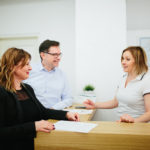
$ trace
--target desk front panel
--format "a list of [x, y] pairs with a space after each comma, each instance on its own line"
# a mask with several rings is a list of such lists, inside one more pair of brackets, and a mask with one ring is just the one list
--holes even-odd
[[150, 124], [142, 123], [133, 123], [135, 124], [127, 123], [106, 122], [92, 122], [98, 124], [98, 126], [88, 133], [65, 132], [63, 131], [52, 131], [52, 132], [48, 134], [44, 133], [41, 132], [37, 134], [37, 138], [35, 140], [35, 150], [101, 150], [149, 150], [150, 148]]

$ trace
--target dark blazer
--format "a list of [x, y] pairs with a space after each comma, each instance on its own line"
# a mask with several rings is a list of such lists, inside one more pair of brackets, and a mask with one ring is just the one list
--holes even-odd
[[[22, 110], [20, 104], [16, 98], [14, 93], [8, 91], [2, 87], [0, 87], [0, 148], [1, 150], [5, 150], [10, 148], [12, 150], [24, 150], [24, 149], [28, 150], [32, 150], [34, 149], [33, 144], [34, 146], [34, 139], [36, 136], [35, 124], [33, 120], [33, 122], [23, 122], [22, 118], [23, 118], [22, 114]], [[23, 84], [22, 88], [24, 88], [28, 95], [35, 104], [38, 109], [40, 113], [40, 117], [39, 120], [43, 119], [45, 120], [49, 119], [66, 120], [66, 111], [56, 110], [47, 109], [38, 101], [32, 88], [32, 87], [27, 84]]]

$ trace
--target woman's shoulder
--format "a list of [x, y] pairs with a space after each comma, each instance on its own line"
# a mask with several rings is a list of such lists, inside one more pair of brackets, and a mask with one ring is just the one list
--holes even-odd
[[7, 98], [5, 97], [10, 97], [11, 92], [10, 92], [7, 90], [2, 86], [0, 86], [0, 100]]
[[32, 90], [34, 89], [30, 86], [30, 85], [26, 83], [22, 83], [22, 85], [25, 89]]
[[150, 77], [150, 70], [148, 70], [145, 74], [146, 77]]
[[146, 80], [150, 80], [150, 70], [148, 70], [145, 74], [144, 72], [143, 79]]
[[0, 93], [7, 93], [8, 92], [4, 87], [0, 85]]

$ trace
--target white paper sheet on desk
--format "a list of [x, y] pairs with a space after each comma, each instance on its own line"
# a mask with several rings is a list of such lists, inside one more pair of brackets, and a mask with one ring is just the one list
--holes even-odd
[[61, 130], [65, 131], [78, 132], [87, 133], [95, 127], [97, 126], [97, 124], [91, 123], [78, 122], [72, 121], [59, 121], [54, 124], [55, 126], [55, 130]]
[[63, 110], [68, 111], [81, 114], [91, 114], [93, 110], [89, 110], [81, 109], [65, 109]]

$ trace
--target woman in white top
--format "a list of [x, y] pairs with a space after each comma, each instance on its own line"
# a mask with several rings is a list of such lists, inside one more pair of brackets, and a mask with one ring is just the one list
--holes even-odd
[[146, 122], [150, 121], [150, 76], [148, 72], [147, 59], [146, 55], [144, 51], [141, 47], [134, 46], [126, 48], [122, 53], [121, 60], [121, 61], [124, 72], [126, 72], [126, 75], [124, 75], [121, 82], [118, 87], [117, 92], [115, 96], [112, 100], [105, 102], [98, 102], [94, 103], [90, 100], [86, 100], [84, 103], [87, 109], [95, 109], [100, 108], [105, 109], [109, 109], [118, 107], [117, 109], [117, 113], [120, 117], [120, 122]]

